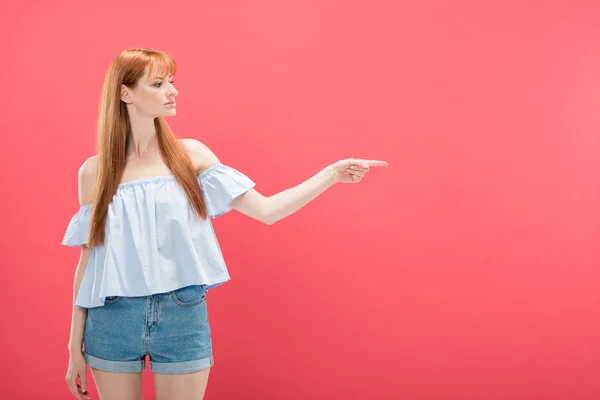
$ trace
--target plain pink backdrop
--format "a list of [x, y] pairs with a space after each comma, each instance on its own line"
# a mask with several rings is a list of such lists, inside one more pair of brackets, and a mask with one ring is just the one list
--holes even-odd
[[[69, 220], [77, 210], [77, 169], [94, 151], [100, 89], [110, 61], [124, 48], [140, 46], [165, 50], [177, 60], [178, 116], [168, 120], [178, 136], [199, 138], [225, 162], [252, 177], [259, 192], [268, 196], [295, 185], [337, 160], [349, 157], [387, 160], [388, 168], [374, 168], [359, 185], [337, 185], [295, 214], [269, 227], [233, 211], [213, 222], [233, 280], [208, 293], [215, 361], [205, 399], [500, 399], [579, 400], [600, 398], [600, 231], [600, 151], [600, 3], [588, 1], [504, 2], [456, 1], [244, 1], [210, 2], [107, 1], [96, 3], [69, 0], [60, 2], [12, 1], [1, 17], [0, 149], [2, 305], [0, 397], [4, 399], [71, 399], [65, 381], [73, 276], [80, 250], [59, 245]], [[146, 370], [145, 394], [153, 398], [151, 374]]]

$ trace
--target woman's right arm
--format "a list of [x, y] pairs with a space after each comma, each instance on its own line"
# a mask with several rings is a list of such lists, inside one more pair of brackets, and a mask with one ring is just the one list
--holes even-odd
[[83, 335], [85, 328], [85, 324], [87, 317], [87, 308], [83, 308], [75, 305], [76, 300], [84, 273], [92, 250], [82, 244], [80, 257], [74, 276], [72, 314], [70, 336], [68, 347], [70, 353], [78, 352], [81, 353], [83, 341]]
[[[75, 305], [75, 303], [79, 290], [92, 250], [83, 244], [81, 248], [80, 258], [75, 271], [74, 278], [71, 327], [68, 348], [70, 353], [81, 354], [83, 341], [83, 335], [85, 328], [85, 324], [87, 317], [87, 308], [82, 308]], [[97, 155], [87, 159], [81, 166], [78, 172], [78, 189], [79, 201], [81, 206], [92, 202], [93, 198], [93, 189], [97, 168]]]
[[[86, 370], [87, 372], [86, 362], [83, 356], [83, 334], [84, 334], [88, 310], [75, 305], [81, 284], [92, 250], [85, 245], [81, 245], [81, 250], [80, 257], [74, 276], [72, 314], [70, 337], [68, 345], [69, 353], [69, 362], [66, 377], [66, 381], [72, 394], [79, 400], [90, 399], [89, 393], [86, 390], [87, 385]], [[93, 201], [93, 189], [97, 168], [97, 155], [87, 159], [81, 166], [78, 172], [78, 192], [80, 207]], [[80, 384], [76, 383], [79, 377]]]

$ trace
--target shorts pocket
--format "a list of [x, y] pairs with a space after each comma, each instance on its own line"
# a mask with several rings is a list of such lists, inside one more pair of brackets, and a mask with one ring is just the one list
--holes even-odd
[[176, 304], [183, 307], [187, 307], [196, 305], [201, 303], [205, 301], [206, 297], [206, 293], [202, 285], [191, 285], [175, 290], [171, 292], [171, 297]]
[[117, 302], [123, 298], [122, 296], [106, 296], [105, 299], [105, 303], [103, 304], [113, 304]]

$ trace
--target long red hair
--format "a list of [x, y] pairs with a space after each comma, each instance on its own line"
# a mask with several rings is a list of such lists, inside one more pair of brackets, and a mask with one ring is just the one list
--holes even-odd
[[[97, 138], [98, 168], [94, 189], [90, 228], [87, 246], [94, 247], [103, 244], [105, 239], [105, 225], [109, 206], [122, 178], [126, 162], [126, 149], [131, 137], [131, 130], [127, 108], [120, 95], [122, 85], [133, 88], [144, 74], [145, 68], [149, 67], [149, 76], [174, 76], [177, 69], [176, 62], [163, 51], [143, 49], [125, 49], [111, 64], [106, 74], [102, 90], [99, 114]], [[203, 219], [207, 218], [206, 206], [192, 161], [185, 147], [171, 130], [163, 117], [157, 117], [154, 121], [159, 148], [162, 159], [186, 193], [188, 199], [196, 215]]]

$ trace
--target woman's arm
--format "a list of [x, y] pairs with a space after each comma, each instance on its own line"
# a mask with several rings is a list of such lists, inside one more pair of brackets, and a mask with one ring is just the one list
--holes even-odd
[[[358, 183], [371, 166], [387, 166], [388, 162], [382, 161], [356, 159], [350, 158], [335, 163], [326, 167], [310, 178], [296, 186], [269, 197], [264, 196], [253, 188], [231, 201], [230, 207], [254, 219], [270, 225], [294, 213], [307, 204], [336, 183]], [[204, 144], [195, 139], [180, 139], [187, 148], [196, 170], [203, 169], [220, 162], [219, 158]]]
[[82, 245], [80, 259], [74, 274], [73, 296], [72, 309], [72, 317], [71, 322], [70, 337], [68, 345], [69, 353], [82, 352], [83, 336], [87, 315], [87, 308], [82, 308], [75, 305], [76, 300], [84, 273], [92, 250]]
[[231, 202], [230, 207], [239, 211], [244, 214], [270, 225], [296, 212], [336, 183], [358, 183], [369, 169], [370, 166], [388, 166], [387, 162], [381, 161], [353, 159], [345, 159], [337, 162], [325, 168], [307, 180], [296, 186], [269, 197], [265, 197], [254, 189], [251, 189]]
[[[92, 250], [83, 244], [81, 248], [80, 258], [75, 271], [73, 289], [72, 316], [70, 333], [70, 337], [68, 345], [69, 352], [82, 352], [83, 336], [87, 314], [87, 309], [76, 306], [75, 303], [80, 287]], [[93, 198], [93, 187], [97, 169], [97, 156], [92, 156], [83, 163], [78, 172], [78, 191], [79, 201], [81, 206], [92, 202]]]

